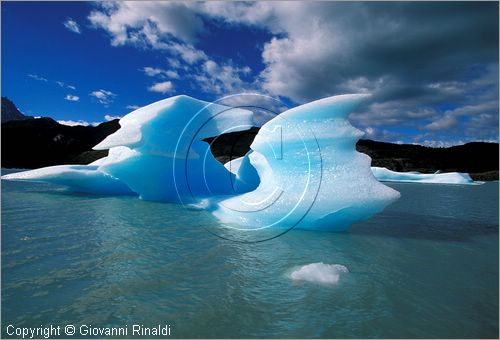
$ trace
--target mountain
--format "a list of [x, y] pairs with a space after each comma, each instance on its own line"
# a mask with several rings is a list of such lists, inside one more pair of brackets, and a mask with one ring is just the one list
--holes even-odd
[[[1, 166], [9, 168], [35, 168], [60, 164], [87, 164], [107, 155], [107, 151], [96, 151], [91, 148], [120, 127], [117, 120], [102, 123], [97, 126], [70, 126], [62, 125], [50, 118], [40, 118], [36, 119], [22, 115], [11, 101], [2, 96]], [[388, 143], [369, 140], [359, 140], [356, 146], [357, 150], [372, 157], [372, 165], [384, 167], [397, 171], [418, 171], [423, 173], [448, 172], [452, 171], [469, 172], [474, 180], [498, 180], [499, 158], [499, 143], [491, 143], [475, 142], [447, 148], [434, 148], [417, 145]], [[217, 160], [223, 163], [246, 154], [260, 128], [253, 128], [246, 131], [229, 133], [205, 139], [211, 146], [211, 150]]]
[[102, 123], [97, 126], [70, 126], [62, 125], [50, 118], [33, 119], [13, 120], [1, 124], [1, 161], [2, 167], [11, 168], [35, 168], [61, 164], [87, 164], [107, 155], [107, 151], [94, 151], [92, 147], [102, 141], [105, 137], [119, 129], [118, 119]]
[[499, 143], [472, 142], [462, 145], [445, 148], [434, 148], [410, 144], [396, 144], [367, 140], [360, 140], [357, 144], [357, 151], [368, 154], [372, 159], [372, 166], [378, 166], [401, 172], [412, 171], [418, 171], [424, 173], [435, 173], [436, 171], [449, 172], [457, 171], [470, 173], [473, 179], [478, 180], [498, 180], [499, 158]]
[[[499, 143], [493, 143], [475, 142], [447, 148], [434, 148], [410, 144], [396, 144], [367, 140], [359, 140], [356, 146], [357, 150], [368, 155], [372, 158], [372, 166], [386, 167], [391, 170], [402, 172], [417, 171], [424, 173], [433, 173], [437, 171], [448, 172], [469, 172], [474, 180], [498, 180], [499, 158]], [[259, 128], [253, 128], [247, 131], [228, 133], [220, 136], [205, 139], [206, 142], [211, 143], [211, 150], [215, 157], [223, 163], [242, 156], [249, 150], [249, 146], [258, 132]]]
[[2, 123], [10, 121], [19, 120], [23, 120], [28, 119], [33, 117], [30, 116], [26, 116], [22, 114], [11, 100], [6, 97], [1, 97], [1, 121]]

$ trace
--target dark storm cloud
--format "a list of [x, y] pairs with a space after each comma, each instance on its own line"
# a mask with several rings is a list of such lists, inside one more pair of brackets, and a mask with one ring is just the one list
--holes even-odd
[[[483, 121], [493, 122], [498, 119], [498, 3], [491, 2], [393, 3], [323, 3], [304, 6], [301, 30], [289, 29], [285, 37], [269, 42], [263, 54], [268, 67], [263, 73], [264, 87], [275, 94], [284, 95], [301, 102], [347, 92], [369, 92], [373, 94], [371, 102], [352, 117], [354, 121], [364, 126], [399, 125], [420, 129], [431, 138], [441, 138], [440, 132], [458, 127], [457, 133], [473, 139], [479, 130], [484, 138], [498, 139], [498, 128], [496, 124], [479, 126]], [[288, 28], [299, 20], [288, 17], [283, 22], [289, 22]], [[480, 119], [473, 115], [482, 115]], [[465, 116], [469, 119], [459, 119]]]
[[[288, 98], [297, 103], [301, 103], [328, 96], [345, 93], [372, 93], [371, 101], [352, 116], [353, 122], [362, 128], [375, 128], [387, 131], [387, 127], [407, 127], [420, 132], [414, 140], [448, 138], [452, 128], [461, 139], [475, 139], [481, 130], [481, 138], [498, 139], [498, 126], [490, 123], [498, 121], [498, 2], [236, 2], [185, 2], [181, 5], [146, 3], [119, 3], [117, 10], [94, 12], [91, 18], [94, 24], [107, 30], [115, 44], [135, 43], [139, 37], [153, 48], [181, 49], [186, 57], [192, 55], [201, 56], [195, 60], [207, 63], [211, 62], [205, 52], [196, 49], [197, 34], [209, 39], [211, 33], [203, 31], [204, 23], [209, 22], [229, 28], [266, 30], [273, 35], [272, 39], [263, 43], [262, 55], [263, 71], [253, 75], [255, 79], [241, 83], [238, 89], [250, 89]], [[195, 31], [186, 32], [186, 27], [171, 19], [174, 8], [182, 8], [184, 16], [197, 23]], [[184, 43], [172, 46], [164, 41], [171, 36], [179, 38]], [[131, 17], [135, 23], [152, 22], [154, 27], [130, 24]], [[384, 136], [404, 137], [404, 133], [384, 133]], [[226, 91], [235, 87], [219, 84], [218, 89]], [[214, 91], [213, 86], [208, 86], [204, 91]], [[232, 65], [236, 69], [243, 69], [243, 65]], [[405, 141], [412, 141], [409, 135]]]
[[[273, 68], [273, 63], [284, 64], [293, 69], [293, 74], [303, 82], [288, 94], [298, 100], [307, 100], [343, 90], [347, 86], [346, 81], [362, 77], [372, 82], [383, 77], [390, 77], [395, 86], [409, 90], [400, 93], [405, 96], [414, 96], [421, 91], [428, 92], [420, 86], [429, 83], [454, 80], [465, 75], [469, 67], [479, 64], [497, 63], [498, 47], [498, 14], [497, 3], [376, 3], [314, 3], [304, 7], [300, 18], [283, 19], [295, 25], [302, 21], [301, 29], [292, 29], [282, 41], [288, 40], [289, 44], [284, 44], [269, 57], [269, 66]], [[312, 45], [317, 40], [316, 49], [292, 50]], [[278, 43], [271, 44], [267, 47], [278, 47]], [[397, 80], [403, 83], [409, 85], [399, 85]], [[279, 59], [273, 59], [278, 53]]]

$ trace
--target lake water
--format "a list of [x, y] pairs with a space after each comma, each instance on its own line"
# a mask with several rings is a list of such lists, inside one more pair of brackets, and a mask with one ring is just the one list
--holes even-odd
[[[367, 338], [465, 338], [498, 337], [499, 295], [498, 183], [487, 183], [481, 186], [462, 186], [403, 184], [389, 184], [403, 195], [400, 200], [372, 219], [356, 224], [344, 233], [302, 231], [293, 230], [278, 238], [258, 244], [243, 244], [220, 239], [207, 232], [204, 227], [217, 224], [209, 214], [175, 205], [142, 201], [133, 197], [105, 197], [71, 194], [53, 185], [2, 181], [2, 336], [7, 337], [6, 326], [35, 327], [42, 325], [91, 325], [95, 327], [121, 327], [139, 324], [150, 326], [170, 324], [171, 337], [209, 337]], [[318, 262], [346, 265], [350, 273], [342, 273], [337, 283], [329, 284], [292, 280], [290, 274], [299, 267]]]

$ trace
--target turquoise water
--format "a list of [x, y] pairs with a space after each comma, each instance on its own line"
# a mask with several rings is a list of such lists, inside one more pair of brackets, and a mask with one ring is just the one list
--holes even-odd
[[[168, 204], [145, 202], [132, 197], [103, 197], [71, 194], [53, 185], [2, 181], [2, 335], [7, 338], [6, 327], [10, 324], [19, 327], [34, 327], [42, 325], [88, 325], [106, 327], [140, 324], [150, 326], [170, 324], [172, 337], [250, 337], [406, 338], [465, 338], [498, 337], [498, 243], [498, 183], [472, 186], [389, 184], [402, 193], [402, 198], [376, 217], [357, 224], [344, 233], [316, 232], [294, 230], [278, 238], [258, 244], [243, 244], [220, 239], [207, 232], [203, 226], [215, 226], [216, 222], [207, 213]], [[290, 273], [298, 267], [315, 262], [345, 265], [349, 270], [335, 285], [291, 280]]]

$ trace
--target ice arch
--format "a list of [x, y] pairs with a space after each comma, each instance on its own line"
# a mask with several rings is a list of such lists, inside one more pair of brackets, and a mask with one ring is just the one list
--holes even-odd
[[251, 151], [242, 158], [224, 166], [216, 161], [203, 139], [224, 133], [249, 129], [253, 124], [251, 111], [201, 101], [187, 96], [172, 97], [141, 108], [120, 119], [121, 128], [93, 148], [98, 149], [109, 149], [109, 155], [87, 166], [68, 165], [51, 167], [6, 175], [2, 179], [52, 182], [65, 185], [76, 191], [104, 194], [135, 194], [146, 200], [185, 203], [203, 202], [203, 206], [224, 224], [245, 230], [254, 230], [270, 228], [290, 228], [297, 225], [303, 228], [345, 230], [352, 222], [370, 217], [398, 198], [399, 193], [377, 181], [370, 170], [370, 157], [356, 151], [355, 145], [362, 133], [349, 124], [347, 115], [364, 99], [365, 95], [344, 95], [323, 99], [290, 109], [263, 125], [251, 146]]
[[[233, 170], [237, 180], [247, 185], [258, 184], [257, 189], [219, 201], [213, 211], [214, 215], [225, 223], [239, 225], [244, 231], [269, 227], [289, 228], [297, 226], [304, 228], [344, 230], [353, 222], [370, 217], [398, 198], [399, 193], [376, 180], [370, 168], [371, 159], [366, 155], [356, 151], [355, 144], [363, 133], [351, 125], [347, 119], [348, 114], [364, 99], [365, 95], [344, 95], [327, 98], [296, 107], [285, 112], [263, 125], [251, 146], [251, 150], [245, 157], [233, 161], [225, 166]], [[281, 154], [277, 157], [275, 148], [281, 144]]]

